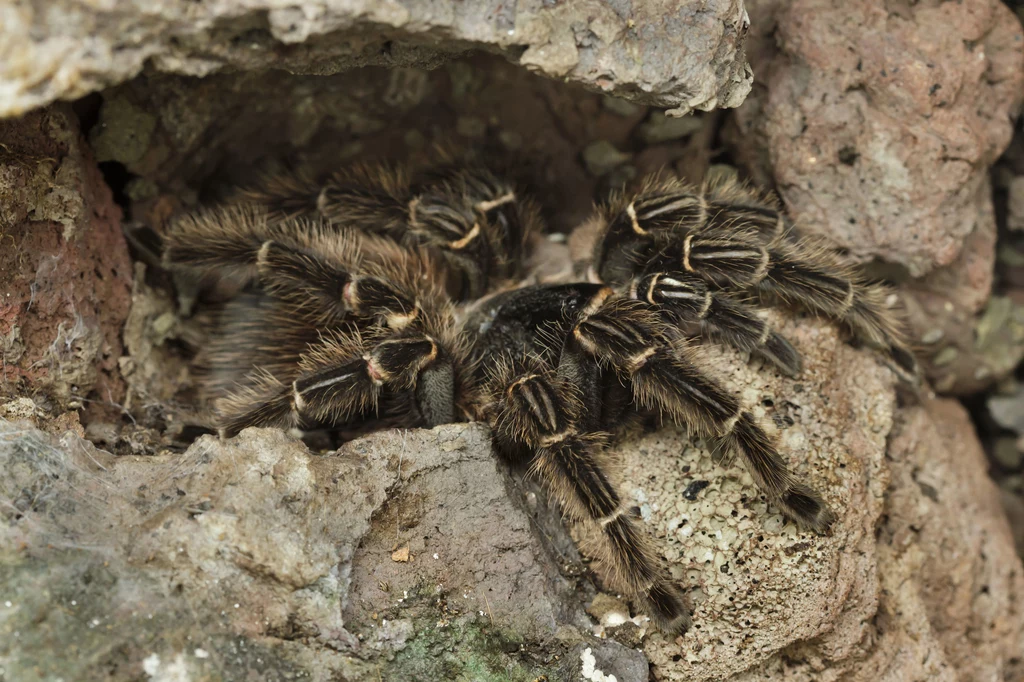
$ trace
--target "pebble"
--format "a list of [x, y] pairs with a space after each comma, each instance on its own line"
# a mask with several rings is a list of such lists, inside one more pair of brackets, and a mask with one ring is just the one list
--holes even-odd
[[1024, 454], [1018, 447], [1017, 439], [1004, 437], [997, 440], [993, 449], [993, 455], [995, 460], [1002, 466], [1011, 470], [1018, 470], [1024, 463]]
[[599, 140], [589, 144], [583, 151], [583, 162], [592, 176], [603, 176], [610, 172], [617, 167], [629, 161], [632, 155], [619, 151], [616, 147], [606, 140]]
[[959, 352], [955, 347], [947, 346], [938, 352], [933, 359], [933, 364], [937, 366], [944, 366], [952, 363], [959, 357]]
[[684, 138], [703, 128], [703, 120], [697, 116], [691, 115], [680, 117], [669, 117], [660, 111], [653, 111], [647, 121], [639, 126], [638, 133], [642, 141], [649, 145], [667, 142]]

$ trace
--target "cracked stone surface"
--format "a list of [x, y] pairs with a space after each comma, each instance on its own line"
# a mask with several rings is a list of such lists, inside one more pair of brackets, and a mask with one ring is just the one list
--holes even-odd
[[327, 0], [286, 3], [270, 0], [192, 2], [188, 0], [135, 0], [130, 3], [84, 3], [77, 0], [28, 0], [0, 8], [0, 116], [17, 115], [59, 99], [72, 99], [126, 81], [144, 71], [203, 76], [222, 71], [283, 69], [289, 72], [324, 75], [359, 66], [436, 66], [452, 55], [474, 49], [497, 53], [537, 73], [644, 102], [677, 109], [679, 113], [739, 105], [751, 88], [752, 75], [742, 48], [749, 23], [741, 0], [637, 0], [633, 2], [578, 1], [561, 3], [544, 0], [461, 2], [454, 0]]

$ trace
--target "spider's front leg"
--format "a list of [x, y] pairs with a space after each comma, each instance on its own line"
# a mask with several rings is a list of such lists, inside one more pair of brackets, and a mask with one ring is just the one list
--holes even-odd
[[584, 419], [585, 406], [600, 396], [584, 395], [549, 369], [516, 373], [501, 372], [492, 389], [496, 405], [494, 423], [495, 437], [499, 445], [507, 449], [528, 448], [532, 453], [531, 473], [546, 482], [566, 513], [578, 520], [588, 520], [601, 529], [601, 552], [610, 568], [614, 583], [639, 601], [644, 611], [667, 633], [681, 633], [689, 627], [691, 610], [685, 596], [659, 565], [644, 535], [634, 521], [636, 513], [627, 506], [608, 476], [605, 433], [581, 431], [579, 425]]
[[802, 359], [787, 339], [773, 330], [765, 318], [757, 314], [755, 309], [720, 292], [713, 291], [699, 278], [687, 272], [655, 271], [636, 277], [631, 281], [628, 294], [631, 298], [644, 301], [660, 309], [671, 319], [683, 325], [696, 326], [701, 335], [763, 358], [777, 367], [788, 376], [797, 376], [802, 368]]
[[[751, 293], [766, 301], [793, 306], [838, 321], [863, 340], [885, 351], [896, 365], [912, 379], [917, 373], [916, 360], [904, 341], [900, 321], [888, 305], [889, 289], [864, 282], [832, 251], [790, 238], [782, 213], [769, 201], [735, 183], [696, 189], [679, 182], [654, 179], [635, 195], [621, 197], [599, 217], [600, 232], [593, 265], [601, 280], [616, 286], [655, 273], [675, 281], [700, 280], [713, 290]], [[755, 339], [753, 330], [730, 334], [728, 318], [738, 311], [740, 318], [752, 319], [745, 308], [735, 309], [720, 316], [709, 308], [697, 319], [712, 327], [718, 319], [725, 321], [719, 337], [746, 351]], [[650, 301], [678, 309], [678, 298], [668, 303], [651, 297]]]
[[661, 322], [654, 310], [638, 301], [616, 299], [609, 288], [594, 298], [571, 333], [581, 349], [603, 365], [620, 373], [631, 385], [636, 401], [645, 408], [663, 411], [679, 423], [685, 424], [701, 435], [720, 439], [743, 458], [758, 485], [787, 516], [808, 528], [821, 532], [827, 531], [836, 518], [818, 493], [794, 479], [769, 437], [733, 395], [698, 369], [691, 351]]

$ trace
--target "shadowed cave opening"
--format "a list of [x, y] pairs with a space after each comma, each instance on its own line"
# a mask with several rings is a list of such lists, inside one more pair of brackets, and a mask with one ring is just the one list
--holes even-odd
[[736, 174], [720, 135], [725, 116], [718, 112], [669, 119], [662, 111], [538, 76], [494, 56], [470, 55], [432, 69], [367, 67], [328, 76], [291, 75], [280, 72], [229, 74], [208, 77], [146, 76], [76, 102], [75, 110], [105, 178], [124, 214], [126, 234], [135, 260], [143, 264], [147, 305], [135, 305], [139, 325], [127, 325], [145, 337], [147, 371], [145, 383], [129, 378], [128, 409], [134, 413], [134, 427], [148, 430], [147, 442], [158, 442], [162, 430], [179, 448], [205, 430], [194, 423], [201, 412], [190, 370], [196, 352], [188, 321], [196, 313], [195, 283], [167, 271], [160, 264], [161, 237], [181, 214], [211, 205], [263, 176], [301, 168], [321, 177], [355, 163], [427, 158], [436, 144], [472, 151], [510, 171], [515, 179], [540, 204], [551, 253], [564, 252], [564, 236], [590, 215], [595, 202], [655, 171], [665, 171], [697, 184], [710, 172]]

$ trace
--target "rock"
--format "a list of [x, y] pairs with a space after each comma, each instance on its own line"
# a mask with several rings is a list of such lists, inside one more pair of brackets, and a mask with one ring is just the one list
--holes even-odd
[[[993, 458], [1001, 467], [1012, 471], [1019, 470], [1024, 462], [1024, 454], [1018, 446], [1018, 442], [1016, 438], [1004, 438], [996, 439], [993, 449]], [[1021, 412], [1020, 406], [1018, 403], [1018, 412]]]
[[[1, 513], [0, 578], [6, 605], [0, 604], [0, 655], [10, 679], [105, 677], [116, 681], [179, 674], [191, 679], [308, 676], [312, 679], [448, 679], [463, 670], [530, 679], [553, 672], [572, 647], [588, 645], [624, 680], [643, 680], [627, 670], [647, 669], [641, 654], [584, 636], [570, 625], [585, 623], [571, 583], [562, 577], [532, 531], [530, 519], [512, 502], [508, 479], [495, 464], [484, 427], [452, 425], [429, 431], [389, 432], [352, 442], [335, 455], [317, 456], [280, 431], [251, 429], [227, 442], [204, 436], [184, 454], [164, 453], [150, 457], [113, 457], [68, 432], [59, 440], [9, 422], [0, 422]], [[411, 547], [408, 563], [394, 563], [388, 558], [395, 544]], [[77, 651], [74, 657], [46, 656], [55, 648]]]
[[[94, 264], [127, 258], [113, 207], [66, 106], [12, 121], [0, 157], [4, 168], [0, 225], [43, 224], [69, 244], [82, 234], [73, 311], [97, 309], [110, 357], [89, 346], [63, 375], [34, 360], [22, 327], [1, 328], [3, 349], [22, 373], [0, 405], [0, 416], [33, 422], [0, 423], [0, 585], [0, 656], [11, 679], [455, 679], [647, 679], [649, 659], [656, 679], [1010, 679], [1020, 674], [1022, 571], [966, 414], [952, 403], [929, 402], [895, 413], [891, 375], [871, 352], [847, 347], [829, 324], [773, 316], [805, 355], [807, 368], [799, 380], [784, 379], [731, 351], [707, 349], [707, 371], [723, 377], [779, 436], [780, 450], [801, 477], [821, 489], [840, 517], [832, 536], [798, 532], [761, 498], [748, 475], [672, 428], [627, 439], [621, 445], [623, 492], [637, 502], [647, 532], [695, 602], [694, 629], [672, 641], [592, 587], [556, 511], [534, 485], [519, 486], [493, 458], [484, 426], [463, 425], [376, 434], [322, 456], [278, 431], [250, 430], [227, 442], [204, 436], [183, 453], [160, 449], [193, 401], [186, 354], [188, 294], [175, 301], [157, 269], [137, 266], [122, 355], [117, 333], [127, 313], [128, 267], [94, 276]], [[8, 112], [130, 79], [148, 59], [147, 74], [75, 104], [95, 151], [135, 218], [158, 233], [171, 216], [267, 169], [377, 157], [404, 158], [451, 134], [484, 146], [492, 139], [532, 163], [552, 227], [565, 233], [588, 214], [596, 187], [663, 164], [696, 181], [704, 176], [716, 143], [714, 117], [680, 144], [682, 122], [616, 103], [583, 87], [678, 110], [735, 105], [750, 86], [740, 44], [747, 25], [740, 2], [634, 3], [628, 17], [606, 3], [369, 3], [329, 0], [310, 14], [256, 0], [245, 5], [146, 0], [119, 12], [60, 0], [43, 15], [26, 8], [4, 15], [0, 85]], [[1021, 85], [1019, 31], [992, 0], [901, 8], [796, 0], [755, 25], [771, 93], [737, 119], [746, 137], [736, 156], [767, 180], [774, 173], [792, 213], [811, 231], [844, 230], [831, 234], [878, 270], [927, 275], [926, 288], [904, 292], [911, 305], [939, 307], [916, 330], [954, 391], [1009, 371], [1019, 322], [1013, 292], [987, 306], [995, 231], [983, 168], [999, 150]], [[153, 418], [119, 430], [111, 413], [79, 421], [67, 379]], [[35, 314], [49, 271], [34, 263], [14, 279], [26, 329]], [[439, 65], [454, 53], [478, 45], [557, 80], [538, 79], [496, 57], [480, 56]], [[596, 139], [608, 146], [592, 155], [604, 177], [589, 176], [583, 151]], [[629, 154], [642, 137], [669, 141]], [[333, 75], [358, 63], [394, 66]], [[82, 435], [101, 440], [120, 457], [95, 448]], [[763, 39], [777, 28], [782, 53]], [[691, 168], [679, 157], [692, 150], [701, 160]], [[74, 21], [52, 19], [74, 4]]]
[[986, 402], [989, 413], [996, 423], [1004, 429], [1010, 430], [1018, 434], [1024, 434], [1024, 387], [1018, 387], [1014, 394], [1005, 396], [995, 395], [989, 396]]
[[[225, 443], [205, 436], [183, 454], [114, 457], [67, 433], [58, 444], [42, 433], [4, 423], [0, 437], [0, 509], [8, 510], [0, 530], [0, 581], [16, 610], [0, 624], [0, 653], [15, 676], [44, 660], [49, 675], [88, 676], [93, 672], [40, 655], [44, 647], [74, 648], [117, 680], [152, 675], [306, 675], [322, 679], [438, 679], [462, 670], [513, 671], [525, 678], [583, 673], [642, 681], [643, 657], [618, 643], [591, 639], [571, 582], [559, 574], [557, 513], [535, 524], [513, 501], [521, 495], [493, 461], [486, 429], [475, 424], [382, 433], [347, 444], [336, 455], [318, 456], [279, 431], [251, 429]], [[604, 624], [605, 634], [641, 645], [658, 679], [772, 679], [831, 670], [859, 679], [889, 667], [917, 678], [921, 660], [941, 660], [970, 678], [998, 676], [1021, 641], [1021, 567], [1006, 551], [1012, 545], [965, 413], [940, 402], [913, 409], [893, 428], [892, 376], [869, 351], [851, 349], [827, 323], [790, 321], [777, 314], [774, 319], [806, 357], [801, 379], [785, 379], [724, 349], [706, 348], [708, 371], [723, 377], [766, 424], [775, 424], [781, 451], [799, 475], [822, 491], [841, 519], [830, 537], [801, 533], [764, 502], [749, 476], [670, 429], [629, 439], [620, 448], [624, 493], [631, 497], [677, 579], [691, 587], [695, 628], [673, 641], [629, 622]], [[971, 645], [986, 653], [978, 662], [951, 640], [957, 627], [971, 627]], [[974, 581], [948, 579], [950, 572], [983, 576], [992, 599], [972, 592]], [[610, 599], [590, 606], [607, 617], [615, 608]], [[945, 557], [929, 574], [922, 557]], [[960, 610], [948, 618], [940, 613], [948, 601]], [[875, 531], [881, 519], [886, 532], [879, 546]]]
[[177, 320], [177, 305], [166, 289], [149, 285], [146, 274], [151, 270], [144, 263], [136, 262], [134, 266], [135, 277], [132, 288], [132, 305], [124, 324], [123, 335], [126, 352], [118, 361], [118, 367], [127, 387], [124, 406], [140, 416], [154, 417], [162, 423], [170, 425], [187, 420], [197, 421], [194, 414], [183, 414], [172, 406], [188, 404], [188, 391], [194, 390], [187, 360], [172, 349], [170, 341], [180, 341], [177, 323], [166, 326], [161, 320]]
[[[879, 573], [883, 580], [878, 612], [885, 618], [877, 622], [875, 651], [863, 667], [862, 680], [885, 669], [906, 678], [946, 675], [960, 679], [1018, 679], [1020, 651], [1024, 650], [1024, 619], [1020, 596], [1024, 586], [1024, 575], [995, 485], [987, 475], [987, 463], [967, 411], [954, 400], [937, 400], [906, 410], [890, 446], [891, 481], [880, 538]], [[927, 632], [917, 629], [923, 618], [928, 622]], [[924, 664], [921, 674], [912, 672]]]
[[77, 122], [69, 107], [56, 106], [16, 120], [0, 121], [0, 352], [3, 356], [0, 395], [32, 395], [38, 406], [54, 414], [84, 405], [90, 413], [120, 414], [118, 406], [124, 395], [124, 383], [118, 375], [116, 363], [123, 349], [119, 334], [130, 304], [131, 261], [120, 227], [121, 214], [89, 150], [79, 135]]
[[[782, 599], [796, 614], [781, 613], [789, 627], [804, 622], [793, 599], [823, 599], [831, 615], [829, 623], [812, 623], [812, 611], [805, 612], [811, 625], [822, 632], [817, 638], [794, 642], [782, 651], [774, 649], [774, 641], [793, 639], [787, 628], [737, 630], [735, 636], [753, 648], [772, 640], [769, 650], [742, 651], [742, 660], [729, 665], [716, 657], [713, 671], [684, 659], [674, 661], [649, 645], [646, 649], [654, 664], [654, 677], [660, 680], [726, 678], [743, 682], [835, 678], [892, 682], [909, 679], [1018, 679], [1024, 635], [1020, 596], [1024, 587], [1024, 573], [995, 486], [986, 474], [986, 462], [966, 411], [954, 401], [940, 400], [906, 410], [898, 421], [887, 458], [876, 460], [877, 471], [858, 470], [872, 490], [868, 495], [870, 510], [860, 518], [858, 550], [839, 554], [839, 573], [851, 581], [836, 594], [807, 596], [802, 592], [772, 591], [771, 605]], [[811, 577], [819, 570], [812, 563], [796, 574]], [[879, 514], [882, 521], [877, 546], [872, 539]], [[712, 646], [728, 645], [730, 638], [720, 643], [711, 635], [705, 635]], [[704, 650], [693, 648], [688, 658], [704, 657]], [[859, 512], [847, 509], [842, 525]], [[884, 502], [879, 492], [889, 480]], [[735, 600], [750, 598], [740, 591]], [[754, 665], [739, 673], [753, 659]]]
[[802, 532], [767, 503], [740, 462], [722, 462], [705, 448], [686, 444], [686, 439], [667, 429], [621, 445], [623, 488], [641, 512], [674, 576], [690, 589], [695, 608], [693, 629], [675, 640], [650, 632], [643, 647], [652, 664], [655, 680], [728, 680], [752, 667], [757, 668], [803, 642], [820, 641], [823, 647], [848, 652], [855, 650], [862, 622], [871, 618], [876, 590], [874, 526], [880, 516], [887, 477], [885, 449], [893, 418], [892, 375], [869, 353], [848, 348], [828, 324], [785, 324], [780, 329], [804, 355], [804, 375], [793, 381], [754, 363], [746, 364], [730, 351], [708, 347], [706, 364], [734, 388], [757, 417], [776, 432], [780, 451], [799, 477], [822, 492], [840, 518], [831, 537]]
[[923, 369], [937, 392], [953, 395], [970, 395], [985, 390], [1012, 373], [1024, 357], [1024, 303], [1005, 296], [993, 296], [978, 316], [967, 313], [939, 291], [914, 284], [905, 298], [918, 344]]
[[1019, 491], [1015, 491], [1004, 486], [1000, 490], [1002, 503], [1008, 517], [1012, 531], [1014, 535], [1014, 540], [1018, 555], [1024, 558], [1024, 495]]
[[601, 102], [603, 107], [609, 111], [619, 116], [626, 117], [632, 117], [644, 111], [644, 107], [628, 100], [613, 96], [607, 96], [602, 98]]
[[1013, 295], [990, 297], [994, 276], [996, 232], [990, 200], [979, 204], [979, 215], [985, 216], [978, 229], [967, 237], [960, 254], [952, 264], [936, 269], [921, 279], [904, 283], [900, 296], [908, 314], [909, 330], [925, 375], [938, 392], [954, 395], [968, 395], [980, 392], [1012, 373], [1024, 355], [1024, 298]]
[[740, 0], [665, 2], [658, 0], [636, 1], [624, 8], [595, 0], [569, 3], [509, 3], [499, 0], [465, 3], [452, 0], [408, 2], [369, 0], [333, 0], [286, 5], [270, 0], [257, 0], [240, 5], [229, 3], [195, 3], [188, 0], [145, 0], [125, 9], [60, 0], [42, 5], [23, 5], [5, 10], [0, 30], [0, 116], [14, 116], [57, 99], [73, 99], [133, 78], [147, 66], [153, 71], [203, 77], [221, 71], [279, 70], [322, 75], [366, 65], [433, 67], [456, 53], [476, 49], [503, 54], [507, 59], [541, 74], [650, 104], [676, 108], [680, 114], [699, 109], [737, 106], [750, 90], [752, 75], [742, 49], [749, 22]]
[[629, 651], [629, 655], [623, 655], [622, 647], [613, 642], [605, 640], [598, 640], [593, 643], [581, 643], [575, 646], [566, 657], [566, 664], [563, 669], [563, 676], [559, 679], [595, 682], [647, 682], [649, 678], [648, 664], [642, 653], [636, 650]]
[[595, 176], [603, 176], [630, 160], [631, 155], [620, 151], [607, 140], [598, 140], [588, 145], [583, 151], [583, 160], [589, 172]]
[[695, 115], [674, 118], [666, 116], [663, 112], [653, 111], [646, 122], [639, 127], [638, 134], [641, 140], [646, 144], [657, 144], [687, 137], [703, 127], [704, 121]]
[[1007, 227], [1011, 230], [1016, 231], [1020, 231], [1024, 230], [1024, 176], [1014, 176], [1010, 181], [1008, 187], [1008, 204]]
[[127, 165], [139, 162], [149, 148], [156, 125], [156, 119], [152, 113], [144, 111], [125, 98], [112, 97], [104, 100], [99, 113], [101, 123], [92, 130], [90, 137], [90, 143], [98, 162], [115, 161]]
[[986, 178], [989, 166], [1009, 142], [1024, 83], [1024, 44], [1019, 23], [999, 0], [978, 0], [966, 3], [915, 4], [895, 12], [881, 0], [862, 0], [841, 3], [830, 0], [759, 0], [746, 3], [752, 17], [751, 59], [763, 85], [737, 114], [731, 141], [746, 164], [758, 167], [753, 176], [761, 182], [773, 178], [792, 216], [807, 230], [830, 237], [864, 262], [877, 258], [899, 266], [915, 277], [954, 262], [964, 240], [972, 231], [989, 230], [990, 217], [978, 207], [990, 203]]
[[[787, 323], [781, 328], [804, 354], [805, 374], [795, 381], [737, 361], [734, 353], [708, 348], [708, 365], [718, 370], [765, 422], [776, 424], [780, 450], [800, 477], [823, 492], [840, 519], [827, 538], [802, 532], [765, 502], [739, 463], [726, 463], [668, 430], [635, 439], [621, 446], [623, 485], [656, 538], [659, 551], [680, 581], [689, 586], [695, 606], [693, 629], [673, 641], [650, 631], [643, 645], [656, 680], [799, 680], [835, 677], [857, 680], [927, 679], [946, 669], [947, 679], [1003, 679], [1024, 644], [1024, 573], [968, 413], [954, 401], [934, 401], [898, 412], [888, 390], [893, 378], [869, 353], [845, 346], [825, 324]], [[603, 601], [596, 611], [604, 613], [613, 608]]]

